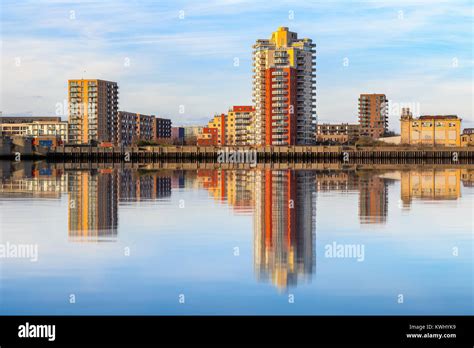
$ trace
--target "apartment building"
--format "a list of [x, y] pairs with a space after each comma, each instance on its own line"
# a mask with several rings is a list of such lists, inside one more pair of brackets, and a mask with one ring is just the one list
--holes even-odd
[[200, 146], [217, 146], [218, 144], [218, 128], [204, 127], [202, 131], [203, 132], [198, 135], [197, 141], [197, 145]]
[[388, 131], [388, 100], [384, 94], [361, 94], [358, 101], [360, 132], [361, 136], [366, 136], [375, 139], [382, 137]]
[[184, 144], [185, 136], [185, 129], [182, 127], [171, 127], [171, 140], [176, 144]]
[[78, 80], [68, 80], [68, 87], [69, 115], [69, 141], [73, 144], [85, 144], [93, 142], [107, 142], [118, 143], [118, 86], [116, 82], [107, 81], [95, 79], [80, 79]]
[[68, 142], [68, 122], [62, 121], [60, 117], [44, 116], [32, 117], [28, 116], [26, 117], [0, 117], [0, 134], [6, 136], [26, 136], [36, 138], [59, 138], [61, 142], [65, 143]]
[[359, 137], [360, 129], [359, 124], [350, 124], [346, 123], [334, 124], [325, 123], [323, 124], [318, 124], [317, 126], [316, 137], [318, 142], [331, 142], [343, 144], [355, 141]]
[[234, 106], [229, 109], [226, 119], [226, 127], [225, 136], [227, 145], [249, 145], [251, 138], [250, 131], [255, 110], [254, 106]]
[[196, 145], [198, 137], [203, 131], [204, 127], [202, 126], [198, 126], [192, 125], [194, 126], [183, 126], [184, 132], [184, 141], [186, 145]]
[[226, 121], [227, 115], [223, 114], [219, 115], [215, 115], [208, 123], [207, 127], [203, 127], [201, 134], [198, 134], [197, 139], [197, 144], [201, 146], [213, 145], [214, 146], [221, 146], [226, 145]]
[[170, 139], [172, 135], [172, 123], [170, 119], [160, 118], [156, 117], [154, 123], [155, 121], [154, 129], [155, 127], [155, 138], [158, 139], [164, 139], [162, 138]]
[[118, 145], [129, 146], [133, 145], [141, 141], [153, 141], [155, 138], [155, 116], [123, 111], [118, 111]]
[[474, 128], [465, 128], [462, 133], [461, 136], [461, 146], [474, 146]]
[[298, 39], [297, 33], [289, 31], [287, 27], [280, 27], [277, 31], [273, 32], [270, 39], [258, 39], [253, 47], [253, 64], [254, 68], [253, 83], [253, 101], [255, 108], [255, 116], [252, 122], [251, 144], [259, 145], [280, 145], [313, 144], [315, 140], [315, 126], [316, 122], [315, 105], [316, 100], [315, 73], [316, 45], [308, 38]]

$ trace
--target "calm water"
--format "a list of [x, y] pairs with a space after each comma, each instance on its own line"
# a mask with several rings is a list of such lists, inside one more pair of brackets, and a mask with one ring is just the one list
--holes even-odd
[[[371, 169], [326, 165], [314, 170], [276, 170], [152, 169], [148, 166], [132, 169], [124, 167], [92, 169], [87, 165], [0, 162], [0, 241], [6, 254], [0, 260], [0, 314], [336, 314], [473, 314], [473, 228], [474, 166], [405, 166], [401, 171], [394, 165]], [[12, 248], [30, 245], [30, 253], [21, 258], [12, 256]], [[37, 245], [37, 262], [32, 254]]]

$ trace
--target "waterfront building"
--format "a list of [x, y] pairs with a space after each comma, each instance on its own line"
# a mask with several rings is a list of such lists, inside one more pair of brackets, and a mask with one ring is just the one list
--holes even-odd
[[203, 132], [203, 126], [198, 126], [192, 125], [194, 126], [183, 126], [184, 132], [184, 136], [185, 144], [188, 145], [196, 145], [197, 143], [198, 136]]
[[384, 94], [361, 94], [358, 102], [360, 131], [360, 135], [376, 139], [381, 137], [388, 131], [388, 100]]
[[198, 136], [197, 140], [197, 144], [201, 146], [211, 146], [209, 145], [218, 146], [222, 146], [226, 144], [226, 115], [224, 114], [214, 116], [208, 123], [208, 126], [203, 128], [202, 132]]
[[226, 119], [226, 125], [225, 136], [227, 145], [249, 145], [250, 143], [251, 136], [249, 132], [254, 115], [255, 108], [252, 106], [234, 106], [229, 109]]
[[158, 118], [158, 117], [154, 119], [155, 124], [154, 125], [155, 131], [154, 138], [158, 140], [160, 139], [164, 139], [171, 140], [172, 134], [172, 123], [170, 119], [160, 118]]
[[218, 144], [218, 128], [204, 127], [201, 134], [198, 135], [197, 144], [199, 146], [217, 146]]
[[118, 111], [118, 145], [128, 146], [133, 145], [140, 141], [153, 141], [155, 138], [155, 116], [151, 115], [145, 115], [137, 113], [133, 113], [124, 111]]
[[60, 117], [41, 116], [35, 117], [31, 117], [0, 117], [0, 134], [4, 136], [18, 136], [31, 137], [38, 140], [45, 138], [51, 139], [52, 137], [56, 138], [54, 142], [68, 142], [68, 122], [62, 121]]
[[250, 143], [258, 145], [294, 145], [313, 144], [315, 140], [315, 125], [316, 121], [315, 104], [315, 73], [316, 45], [308, 38], [298, 39], [297, 33], [289, 31], [287, 27], [281, 27], [273, 33], [270, 39], [259, 39], [253, 46], [253, 100], [255, 108], [255, 116], [252, 121]]
[[331, 142], [335, 143], [344, 144], [358, 140], [360, 127], [358, 124], [350, 124], [346, 123], [334, 124], [325, 123], [317, 125], [316, 137], [318, 142]]
[[464, 132], [461, 134], [461, 146], [474, 146], [474, 128], [466, 128], [462, 131]]
[[408, 108], [402, 109], [401, 122], [401, 144], [418, 145], [425, 145], [434, 146], [438, 145], [443, 146], [461, 146], [461, 136], [460, 132], [461, 128], [461, 119], [454, 115], [426, 115], [414, 118], [412, 114]]
[[118, 86], [116, 82], [107, 81], [95, 79], [80, 79], [78, 80], [68, 80], [68, 87], [69, 115], [69, 142], [73, 144], [85, 144], [93, 142], [105, 142], [118, 143]]
[[185, 131], [184, 127], [171, 127], [171, 140], [173, 143], [181, 145], [184, 144], [185, 135]]
[[55, 116], [0, 116], [0, 124], [17, 124], [24, 123], [45, 122], [50, 122], [52, 123], [61, 122], [61, 117]]

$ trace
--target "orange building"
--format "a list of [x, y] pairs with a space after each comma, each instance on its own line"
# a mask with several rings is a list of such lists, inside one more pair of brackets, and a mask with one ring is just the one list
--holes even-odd
[[[265, 71], [266, 91], [265, 105], [275, 105], [275, 107], [265, 109], [265, 124], [269, 126], [266, 127], [266, 145], [271, 145], [283, 143], [286, 144], [296, 144], [296, 115], [293, 108], [296, 104], [296, 69], [291, 67], [285, 68], [270, 68]], [[285, 102], [274, 101], [276, 94], [277, 97], [284, 95]]]
[[314, 233], [315, 227], [315, 174], [308, 171], [279, 171], [265, 170], [260, 172], [256, 172], [255, 189], [254, 246], [254, 265], [257, 279], [272, 282], [281, 292], [291, 286], [295, 286], [300, 281], [306, 281], [310, 280], [315, 267], [314, 243], [315, 239]]
[[199, 146], [217, 146], [218, 144], [218, 130], [215, 128], [204, 127], [201, 134], [198, 135], [197, 144]]
[[198, 135], [197, 144], [199, 146], [221, 146], [226, 144], [225, 138], [226, 136], [225, 127], [226, 129], [226, 117], [225, 113], [220, 115], [213, 116], [213, 119], [208, 122], [208, 126], [203, 128], [202, 133]]
[[311, 39], [306, 38], [298, 39], [297, 33], [289, 31], [288, 27], [279, 27], [277, 31], [273, 32], [270, 39], [258, 39], [253, 47], [253, 72], [253, 100], [255, 107], [255, 114], [252, 121], [253, 125], [249, 143], [257, 145], [300, 145], [313, 144], [315, 140], [315, 125], [316, 119], [315, 106], [316, 100], [315, 67], [316, 51]]
[[382, 137], [386, 132], [388, 128], [388, 100], [384, 94], [361, 94], [359, 98], [359, 112], [360, 134], [362, 136], [366, 136], [375, 139]]

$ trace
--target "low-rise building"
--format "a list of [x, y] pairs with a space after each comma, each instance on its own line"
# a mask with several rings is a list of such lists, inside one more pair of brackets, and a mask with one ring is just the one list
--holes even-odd
[[198, 135], [197, 141], [197, 145], [200, 146], [218, 146], [218, 128], [204, 127], [202, 133]]
[[417, 145], [440, 146], [461, 146], [461, 136], [460, 132], [461, 128], [461, 119], [454, 115], [423, 115], [415, 119], [408, 108], [403, 108], [401, 118], [401, 144]]
[[197, 144], [197, 140], [199, 136], [203, 131], [204, 126], [197, 126], [194, 125], [190, 126], [183, 126], [184, 130], [184, 140], [186, 145], [195, 145]]
[[474, 128], [466, 128], [462, 131], [464, 132], [461, 134], [461, 146], [474, 146]]
[[[207, 127], [203, 127], [202, 131], [197, 137], [197, 145], [202, 146], [206, 146], [210, 145], [217, 146], [221, 146], [226, 145], [226, 135], [227, 115], [223, 114], [219, 115], [215, 115], [208, 123]], [[233, 119], [235, 123], [235, 118], [233, 118]], [[235, 125], [232, 127], [235, 128]]]
[[0, 134], [7, 136], [22, 136], [34, 138], [39, 137], [55, 137], [60, 139], [60, 142], [65, 143], [69, 141], [68, 132], [68, 121], [62, 121], [60, 117], [44, 116], [33, 117], [27, 116], [29, 117], [0, 117]]
[[334, 124], [324, 123], [322, 124], [318, 124], [316, 128], [316, 138], [318, 142], [331, 142], [343, 144], [355, 141], [359, 136], [359, 132], [360, 126], [357, 124], [350, 124], [346, 123]]
[[171, 139], [173, 143], [178, 144], [184, 144], [185, 135], [185, 131], [184, 127], [172, 127], [171, 130]]
[[212, 128], [217, 129], [217, 144], [215, 145], [221, 146], [226, 144], [226, 115], [224, 114], [220, 114], [222, 115], [217, 115], [213, 117], [214, 118], [210, 120], [208, 124], [208, 128]]

